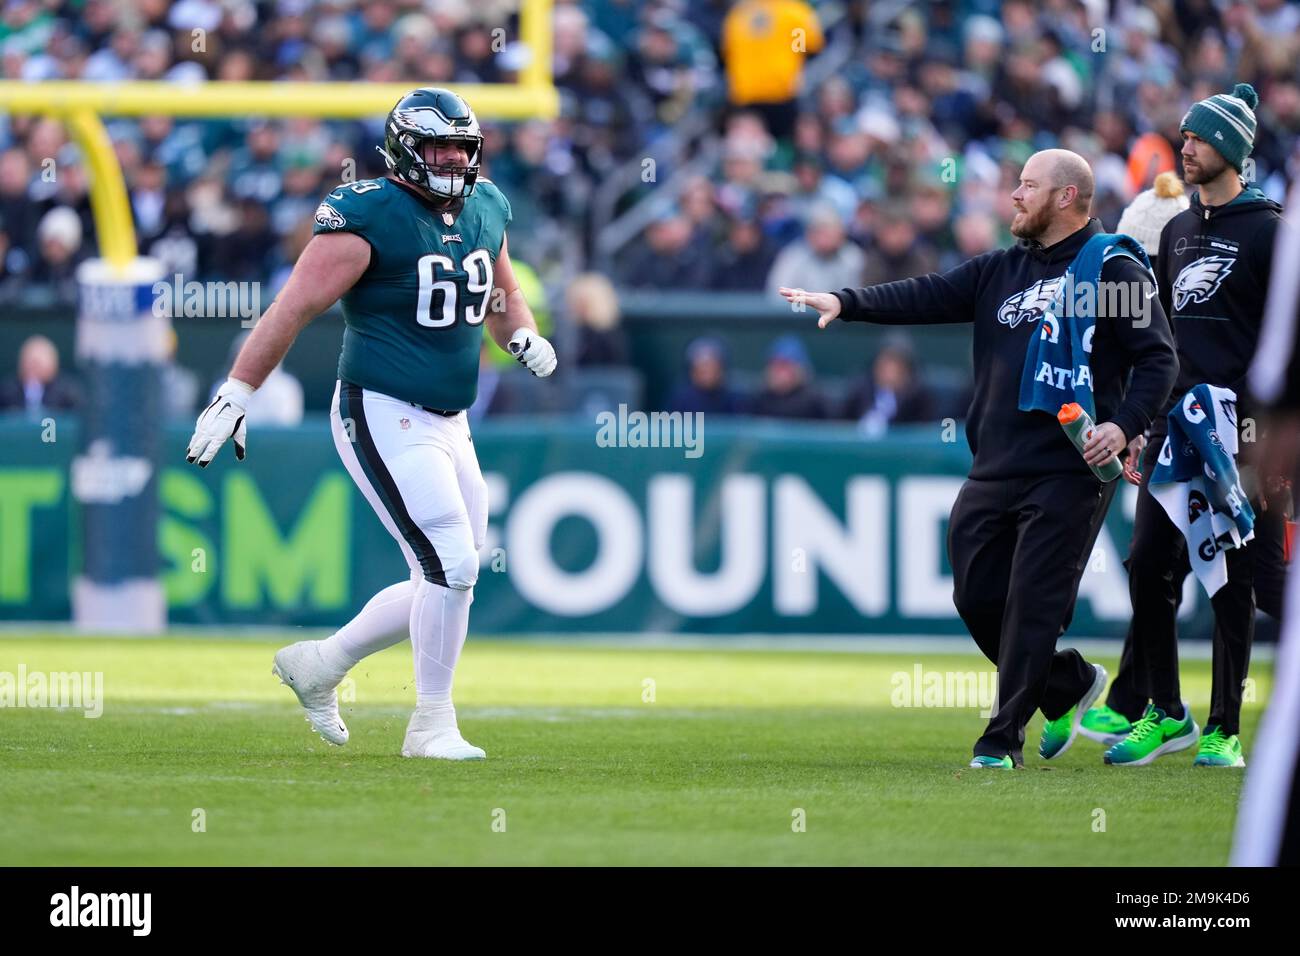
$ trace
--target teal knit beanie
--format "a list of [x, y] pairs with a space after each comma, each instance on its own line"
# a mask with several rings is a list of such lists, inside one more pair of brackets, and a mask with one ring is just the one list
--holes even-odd
[[1240, 172], [1247, 157], [1253, 148], [1257, 127], [1254, 109], [1258, 102], [1258, 95], [1250, 84], [1238, 83], [1231, 94], [1216, 94], [1194, 104], [1182, 120], [1179, 133], [1190, 131], [1209, 143], [1223, 156], [1225, 160]]

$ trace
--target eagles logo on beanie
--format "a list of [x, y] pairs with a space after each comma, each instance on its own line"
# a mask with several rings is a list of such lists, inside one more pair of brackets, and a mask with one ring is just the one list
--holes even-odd
[[1257, 129], [1257, 124], [1254, 109], [1260, 98], [1251, 84], [1238, 83], [1232, 93], [1215, 94], [1194, 104], [1184, 117], [1180, 126], [1180, 133], [1190, 131], [1209, 143], [1239, 172], [1253, 147]]

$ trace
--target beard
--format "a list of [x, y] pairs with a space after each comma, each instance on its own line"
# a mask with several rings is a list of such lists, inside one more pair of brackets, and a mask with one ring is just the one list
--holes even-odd
[[1193, 166], [1188, 168], [1188, 159], [1184, 159], [1184, 179], [1188, 184], [1195, 185], [1211, 182], [1223, 174], [1228, 167], [1228, 162], [1216, 153], [1211, 152], [1211, 155], [1201, 162], [1193, 160]]
[[1010, 230], [1013, 236], [1017, 238], [1035, 240], [1045, 233], [1051, 222], [1051, 216], [1050, 207], [1044, 207], [1034, 211], [1026, 211], [1018, 214], [1013, 220]]

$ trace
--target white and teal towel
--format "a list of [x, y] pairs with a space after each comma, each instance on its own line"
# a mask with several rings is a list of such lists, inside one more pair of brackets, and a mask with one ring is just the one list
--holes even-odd
[[1042, 411], [1056, 417], [1062, 405], [1076, 401], [1094, 422], [1096, 414], [1090, 364], [1091, 344], [1095, 328], [1097, 305], [1101, 300], [1101, 274], [1105, 262], [1117, 256], [1128, 256], [1150, 272], [1150, 263], [1142, 246], [1128, 235], [1097, 233], [1086, 241], [1068, 267], [1053, 301], [1043, 315], [1039, 335], [1031, 335], [1023, 368], [1018, 406], [1021, 411]]
[[1238, 449], [1235, 391], [1200, 383], [1182, 397], [1168, 415], [1169, 430], [1150, 480], [1150, 491], [1186, 539], [1191, 567], [1208, 594], [1213, 596], [1228, 580], [1225, 550], [1243, 546], [1253, 538], [1254, 512], [1242, 487], [1235, 459]]

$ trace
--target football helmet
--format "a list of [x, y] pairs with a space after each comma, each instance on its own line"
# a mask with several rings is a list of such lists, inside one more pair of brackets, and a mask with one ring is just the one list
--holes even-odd
[[[386, 121], [383, 147], [376, 147], [384, 157], [389, 170], [403, 181], [439, 201], [467, 198], [475, 188], [482, 159], [483, 137], [476, 115], [463, 98], [445, 88], [420, 88], [404, 95], [392, 109]], [[458, 142], [463, 144], [468, 155], [468, 164], [464, 166], [434, 165], [425, 161], [424, 143], [431, 140], [436, 144]]]

